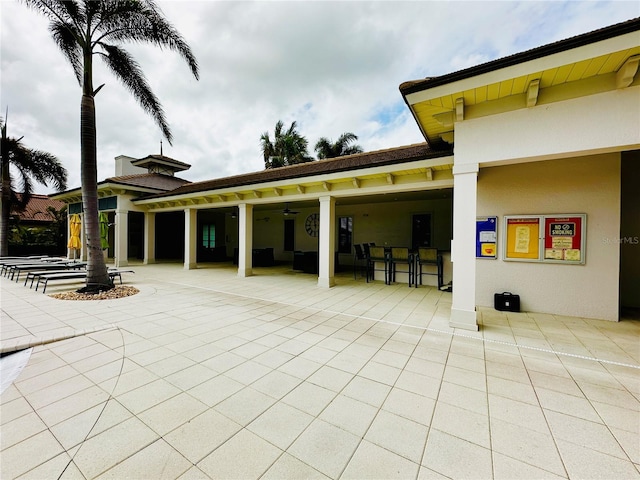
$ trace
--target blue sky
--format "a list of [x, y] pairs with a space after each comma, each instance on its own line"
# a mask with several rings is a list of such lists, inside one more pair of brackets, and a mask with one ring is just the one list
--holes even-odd
[[[448, 73], [640, 16], [640, 4], [636, 1], [595, 2], [591, 1], [492, 2], [372, 1], [365, 2], [293, 1], [235, 2], [229, 1], [158, 1], [168, 20], [174, 24], [192, 48], [200, 64], [201, 80], [196, 82], [177, 55], [148, 47], [130, 47], [163, 105], [174, 136], [173, 147], [164, 141], [163, 153], [193, 166], [180, 176], [194, 182], [263, 169], [259, 138], [266, 130], [272, 134], [276, 121], [296, 122], [311, 147], [323, 136], [332, 139], [347, 131], [355, 133], [366, 152], [424, 141], [398, 90], [401, 82]], [[58, 155], [69, 171], [69, 188], [79, 187], [79, 115], [80, 89], [70, 67], [51, 41], [45, 19], [18, 2], [4, 0], [0, 2], [0, 43], [1, 54], [0, 109], [9, 108], [9, 135], [24, 138], [25, 145]], [[99, 181], [114, 174], [114, 158], [120, 154], [140, 158], [160, 151], [161, 131], [117, 81], [101, 68], [96, 69], [94, 83], [107, 83], [96, 99], [98, 130]], [[50, 189], [38, 186], [39, 193], [50, 193]]]

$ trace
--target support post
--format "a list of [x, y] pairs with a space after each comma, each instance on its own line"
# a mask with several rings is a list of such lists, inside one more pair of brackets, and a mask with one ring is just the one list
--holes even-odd
[[116, 267], [128, 266], [128, 211], [124, 210], [116, 210], [115, 221], [115, 234], [114, 263]]
[[327, 288], [335, 286], [335, 222], [335, 198], [330, 196], [320, 197], [320, 221], [318, 253], [319, 263], [318, 286]]
[[197, 211], [196, 209], [190, 209], [188, 208], [184, 210], [185, 216], [185, 231], [184, 244], [185, 248], [184, 255], [184, 269], [188, 270], [197, 268]]
[[238, 276], [243, 277], [247, 277], [253, 275], [252, 268], [253, 234], [253, 205], [247, 204], [241, 204], [238, 206], [239, 210], [238, 220], [239, 224], [238, 264]]
[[479, 167], [477, 163], [454, 165], [453, 169], [454, 181], [453, 224], [452, 256], [453, 270], [453, 282], [452, 305], [449, 326], [474, 331], [478, 330], [476, 311], [476, 269], [475, 246], [477, 201], [477, 178]]

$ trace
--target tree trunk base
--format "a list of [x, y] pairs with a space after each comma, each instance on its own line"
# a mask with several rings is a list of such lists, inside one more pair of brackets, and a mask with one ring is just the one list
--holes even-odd
[[76, 293], [89, 294], [97, 294], [108, 291], [114, 288], [113, 282], [108, 284], [89, 284], [86, 286], [77, 290]]

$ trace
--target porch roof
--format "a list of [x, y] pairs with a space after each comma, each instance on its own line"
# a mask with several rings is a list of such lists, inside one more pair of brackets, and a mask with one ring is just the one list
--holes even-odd
[[451, 148], [435, 149], [426, 143], [421, 143], [399, 147], [315, 161], [299, 164], [205, 181], [186, 184], [173, 190], [145, 197], [145, 200], [170, 196], [176, 196], [227, 188], [237, 187], [309, 177], [332, 173], [344, 172], [379, 166], [399, 164], [419, 160], [443, 157], [454, 155]]
[[455, 72], [440, 76], [405, 82], [400, 85], [399, 89], [427, 141], [435, 147], [453, 143], [455, 122], [578, 97], [638, 84], [634, 79], [640, 57], [640, 44], [638, 34], [640, 27], [640, 17], [627, 21]]

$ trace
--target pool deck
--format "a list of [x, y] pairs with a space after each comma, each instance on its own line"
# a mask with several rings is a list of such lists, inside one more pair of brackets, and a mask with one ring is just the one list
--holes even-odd
[[333, 289], [317, 287], [317, 277], [283, 268], [256, 268], [254, 277], [241, 278], [227, 264], [208, 264], [186, 271], [181, 264], [131, 265], [136, 274], [123, 275], [123, 282], [141, 290], [137, 295], [116, 300], [62, 301], [48, 295], [77, 288], [71, 284], [51, 284], [45, 294], [0, 277], [1, 341], [3, 352], [33, 346], [30, 359], [16, 380], [0, 397], [0, 478], [271, 479], [640, 479], [640, 320], [613, 322], [526, 312], [513, 314], [480, 307], [478, 333], [449, 328], [451, 294], [426, 286], [418, 288], [353, 279], [351, 271], [338, 275]]

